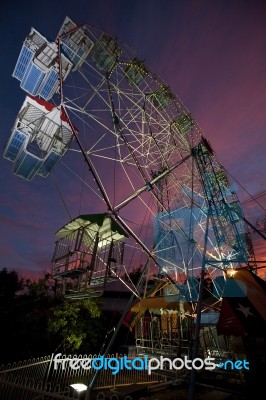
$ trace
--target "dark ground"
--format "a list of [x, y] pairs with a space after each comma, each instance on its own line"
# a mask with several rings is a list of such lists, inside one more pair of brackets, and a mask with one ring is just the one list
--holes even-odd
[[[116, 388], [117, 389], [95, 391], [92, 396], [92, 400], [131, 400], [189, 400], [189, 391], [187, 386], [182, 384], [176, 385], [158, 385], [156, 390], [156, 385], [152, 386], [148, 386], [135, 384]], [[195, 386], [194, 400], [244, 400], [248, 399], [244, 393], [242, 387], [242, 394], [236, 393], [240, 391], [236, 384], [235, 390], [226, 390], [218, 389], [218, 385], [215, 387], [209, 387], [206, 383], [205, 385], [201, 384]], [[103, 393], [104, 397], [98, 393]], [[254, 400], [254, 393], [253, 398]]]

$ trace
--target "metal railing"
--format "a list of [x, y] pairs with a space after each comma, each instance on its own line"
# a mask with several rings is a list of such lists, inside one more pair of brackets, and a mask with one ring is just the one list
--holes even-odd
[[[54, 367], [53, 356], [38, 358], [16, 363], [0, 366], [0, 386], [1, 400], [45, 400], [60, 399], [62, 400], [77, 399], [78, 394], [72, 389], [70, 385], [76, 383], [82, 383], [88, 386], [95, 373], [93, 369], [86, 369], [82, 368], [76, 369], [71, 368], [69, 362], [66, 362], [64, 368], [61, 366], [56, 369]], [[100, 369], [94, 388], [98, 390], [112, 388], [120, 386], [140, 383], [149, 385], [153, 383], [166, 382], [167, 378], [154, 373], [149, 375], [146, 370], [129, 369], [125, 369], [116, 374], [112, 374], [112, 369]], [[62, 356], [62, 358], [89, 358], [94, 359], [100, 357], [99, 355], [73, 355], [71, 356]], [[124, 355], [113, 354], [115, 355], [109, 355], [105, 358], [122, 358]]]

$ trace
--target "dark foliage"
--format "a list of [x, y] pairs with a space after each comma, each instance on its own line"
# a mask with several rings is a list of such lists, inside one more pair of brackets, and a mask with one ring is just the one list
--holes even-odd
[[20, 281], [16, 272], [3, 269], [0, 273], [0, 316], [1, 320], [0, 341], [0, 363], [4, 363], [42, 356], [52, 353], [59, 349], [63, 350], [93, 353], [99, 351], [105, 334], [103, 317], [101, 317], [99, 306], [95, 300], [83, 302], [67, 302], [56, 290], [56, 283], [48, 274], [34, 282], [30, 280]]

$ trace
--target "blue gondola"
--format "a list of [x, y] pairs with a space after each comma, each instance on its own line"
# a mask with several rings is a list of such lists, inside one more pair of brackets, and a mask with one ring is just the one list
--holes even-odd
[[[58, 47], [54, 42], [50, 42], [32, 27], [30, 34], [26, 37], [21, 50], [12, 76], [19, 80], [21, 88], [31, 95], [35, 96], [39, 96], [46, 100], [51, 99], [55, 92], [57, 92], [59, 88], [59, 75], [58, 52]], [[61, 76], [64, 81], [72, 68], [72, 62], [63, 54], [61, 54]]]

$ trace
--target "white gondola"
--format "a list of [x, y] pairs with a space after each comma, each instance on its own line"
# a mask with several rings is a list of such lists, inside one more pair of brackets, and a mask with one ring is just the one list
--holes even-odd
[[69, 146], [73, 136], [73, 132], [68, 119], [62, 107], [57, 107], [43, 100], [27, 96], [18, 115], [5, 148], [3, 157], [13, 162], [13, 173], [30, 181], [37, 174], [46, 178], [55, 165], [65, 153]]
[[74, 71], [81, 66], [91, 51], [93, 47], [93, 43], [86, 33], [83, 27], [77, 25], [68, 17], [66, 17], [57, 37], [62, 51], [68, 58], [73, 64], [73, 71]]
[[63, 292], [66, 296], [74, 298], [80, 298], [96, 296], [100, 296], [104, 289], [106, 283], [118, 278], [123, 266], [124, 239], [128, 236], [124, 230], [119, 226], [113, 218], [105, 213], [101, 214], [97, 214], [81, 215], [68, 223], [56, 232], [57, 241], [52, 259], [53, 269], [53, 277], [63, 282]]

